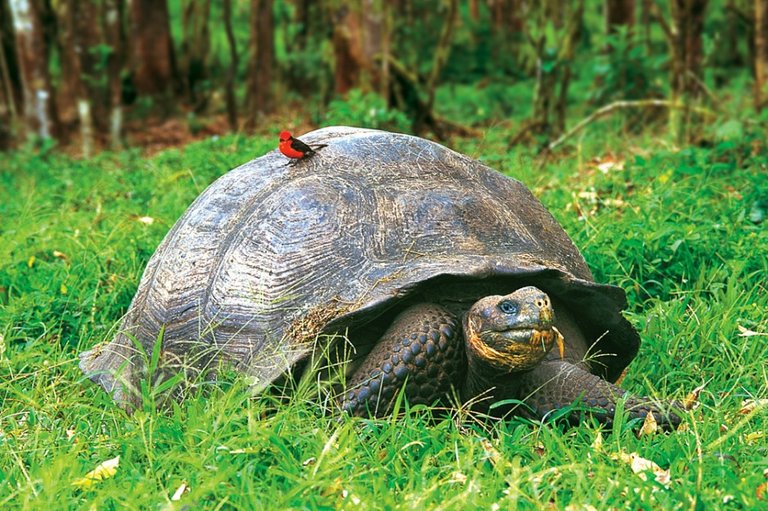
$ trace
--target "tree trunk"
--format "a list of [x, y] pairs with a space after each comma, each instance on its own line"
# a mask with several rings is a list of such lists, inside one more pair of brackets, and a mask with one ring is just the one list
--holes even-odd
[[688, 138], [687, 132], [689, 124], [691, 112], [690, 106], [701, 94], [703, 51], [703, 35], [704, 16], [707, 5], [707, 0], [673, 0], [671, 4], [672, 24], [667, 23], [662, 15], [656, 16], [665, 32], [670, 49], [671, 59], [671, 99], [672, 103], [682, 102], [687, 108], [670, 110], [670, 130], [677, 141], [682, 142]]
[[335, 59], [335, 93], [343, 95], [353, 88], [359, 88], [384, 92], [388, 90], [385, 75], [388, 71], [385, 55], [389, 45], [391, 25], [388, 21], [389, 9], [384, 2], [373, 0], [356, 0], [343, 5], [334, 12], [333, 44]]
[[16, 58], [13, 27], [9, 8], [4, 1], [0, 0], [0, 150], [8, 148], [14, 136], [18, 123], [18, 112], [23, 108], [21, 86]]
[[479, 20], [480, 14], [478, 0], [469, 0], [469, 10], [472, 21], [476, 22]]
[[76, 29], [75, 24], [75, 16], [73, 12], [77, 10], [77, 0], [63, 0], [57, 3], [56, 8], [59, 56], [60, 60], [60, 79], [57, 94], [57, 101], [58, 115], [63, 130], [68, 132], [75, 128], [78, 121], [77, 105], [78, 99], [84, 97], [84, 91], [81, 91], [81, 74], [79, 52], [76, 47], [75, 36]]
[[230, 52], [230, 65], [225, 86], [225, 95], [228, 120], [231, 132], [237, 131], [238, 127], [238, 121], [237, 110], [234, 87], [238, 63], [237, 49], [231, 22], [231, 0], [223, 0], [223, 12], [225, 31]]
[[101, 17], [97, 4], [90, 0], [61, 0], [56, 5], [56, 18], [58, 29], [58, 44], [61, 63], [62, 78], [58, 98], [59, 116], [69, 131], [78, 123], [80, 128], [82, 154], [87, 157], [92, 154], [95, 142], [94, 135], [96, 129], [102, 134], [106, 128], [106, 114], [105, 91], [100, 85], [102, 72], [100, 68], [101, 60], [99, 46], [102, 42]]
[[[458, 0], [449, 0], [446, 16], [437, 45], [435, 49], [431, 71], [426, 86], [427, 97], [426, 106], [426, 112], [432, 113], [436, 91], [439, 81], [440, 75], [447, 61], [450, 54], [451, 45], [458, 20]], [[423, 123], [426, 119], [418, 119], [415, 127], [417, 132], [421, 130]]]
[[[536, 31], [528, 30], [528, 36], [535, 50], [537, 57], [536, 87], [534, 93], [534, 105], [532, 118], [529, 124], [535, 133], [545, 134], [550, 138], [554, 138], [564, 131], [567, 106], [567, 96], [571, 75], [571, 64], [581, 28], [585, 0], [579, 0], [575, 6], [565, 9], [563, 4], [557, 0], [549, 0], [534, 8], [538, 10], [530, 17], [538, 26]], [[557, 41], [547, 40], [547, 30], [543, 29], [550, 23], [554, 24]], [[534, 32], [537, 36], [533, 37]]]
[[489, 0], [490, 20], [490, 27], [493, 37], [493, 43], [491, 47], [491, 60], [495, 62], [516, 61], [520, 67], [530, 72], [534, 71], [533, 63], [528, 59], [521, 58], [521, 45], [524, 41], [525, 25], [523, 0]]
[[58, 133], [58, 125], [52, 84], [48, 68], [47, 54], [40, 14], [36, 3], [26, 0], [10, 0], [10, 8], [13, 20], [17, 57], [23, 92], [23, 112], [28, 135], [36, 135], [44, 139], [55, 137]]
[[755, 16], [755, 66], [754, 99], [755, 109], [758, 113], [762, 108], [768, 107], [768, 0], [754, 0]]
[[635, 0], [605, 0], [605, 14], [606, 28], [608, 33], [614, 33], [617, 27], [624, 26], [632, 27], [635, 22]]
[[251, 5], [249, 49], [249, 62], [247, 86], [248, 124], [249, 129], [255, 127], [260, 117], [274, 109], [272, 92], [273, 70], [275, 59], [273, 5], [273, 0], [252, 0]]
[[[635, 22], [635, 0], [606, 0], [604, 6], [606, 33], [610, 35], [618, 33], [620, 28], [626, 27], [627, 41], [626, 49], [628, 50], [633, 41], [632, 34]], [[618, 70], [619, 74], [616, 84], [616, 88], [622, 92], [627, 91], [627, 87], [629, 80], [627, 66], [620, 66]], [[604, 49], [605, 53], [610, 56], [615, 50], [611, 43], [607, 43]], [[602, 76], [598, 75], [596, 82], [600, 87], [603, 83]], [[612, 58], [626, 59], [626, 54], [621, 55], [613, 55]]]
[[166, 0], [130, 0], [127, 4], [129, 8], [130, 36], [130, 61], [134, 87], [140, 95], [152, 96], [163, 101], [167, 107], [168, 94], [175, 91], [176, 66], [170, 30], [168, 9]]
[[334, 89], [337, 95], [345, 95], [352, 89], [360, 86], [361, 77], [364, 65], [360, 43], [362, 29], [358, 2], [349, 2], [353, 5], [344, 4], [335, 11], [332, 41], [335, 60], [334, 71]]
[[121, 146], [123, 121], [122, 102], [122, 72], [125, 62], [125, 53], [123, 47], [123, 0], [105, 0], [103, 22], [105, 37], [105, 43], [111, 48], [107, 60], [107, 103], [109, 114], [109, 131], [110, 143], [113, 148]]
[[295, 43], [299, 51], [303, 51], [307, 46], [312, 23], [311, 12], [311, 6], [314, 0], [297, 0], [295, 3], [296, 8], [295, 17], [295, 21], [299, 26], [295, 39]]
[[207, 103], [208, 96], [206, 92], [200, 89], [201, 85], [208, 77], [208, 55], [210, 47], [210, 40], [208, 22], [210, 11], [210, 0], [185, 0], [183, 7], [182, 25], [183, 29], [183, 39], [180, 60], [180, 66], [183, 77], [183, 83], [185, 94], [197, 112], [204, 110]]
[[652, 0], [641, 0], [641, 22], [643, 29], [643, 38], [647, 55], [652, 55], [653, 53], [651, 34], [653, 16], [652, 15], [653, 7]]

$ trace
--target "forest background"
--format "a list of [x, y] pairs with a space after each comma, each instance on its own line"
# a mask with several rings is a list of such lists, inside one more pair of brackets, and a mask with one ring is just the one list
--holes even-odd
[[[768, 509], [768, 291], [768, 149], [768, 0], [348, 0], [0, 0], [0, 509], [563, 509], [569, 511], [607, 509]], [[560, 222], [582, 252], [597, 281], [622, 286], [629, 300], [626, 314], [644, 341], [620, 386], [633, 393], [694, 403], [677, 432], [661, 433], [617, 414], [610, 429], [589, 420], [569, 428], [556, 415], [544, 423], [517, 418], [488, 423], [464, 408], [439, 411], [403, 403], [399, 414], [384, 420], [339, 417], [307, 378], [285, 395], [267, 393], [254, 399], [242, 377], [227, 373], [168, 410], [155, 408], [163, 389], [145, 384], [141, 409], [128, 415], [78, 370], [78, 353], [110, 339], [127, 309], [149, 258], [177, 219], [209, 183], [236, 166], [275, 149], [280, 129], [298, 134], [329, 125], [353, 125], [416, 134], [442, 143], [524, 182]]]
[[284, 115], [289, 125], [328, 125], [344, 118], [366, 126], [406, 130], [444, 140], [454, 134], [474, 137], [484, 125], [510, 121], [510, 145], [520, 142], [555, 143], [564, 132], [567, 116], [603, 108], [602, 115], [617, 109], [634, 109], [627, 118], [635, 129], [664, 120], [678, 143], [696, 138], [690, 120], [714, 115], [724, 103], [719, 91], [730, 85], [752, 104], [759, 117], [768, 96], [768, 17], [764, 0], [605, 0], [527, 2], [520, 0], [356, 0], [262, 0], [242, 1], [178, 0], [3, 0], [0, 4], [0, 148], [30, 138], [53, 139], [88, 156], [97, 147], [173, 143], [176, 136], [227, 131], [279, 130], [269, 115]]

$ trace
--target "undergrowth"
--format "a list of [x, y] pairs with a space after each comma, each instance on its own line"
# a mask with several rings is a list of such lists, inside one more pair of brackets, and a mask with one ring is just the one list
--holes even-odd
[[[516, 419], [485, 425], [462, 413], [444, 414], [404, 403], [400, 416], [379, 420], [344, 418], [326, 414], [306, 387], [281, 400], [268, 394], [253, 399], [242, 378], [232, 375], [166, 410], [142, 409], [129, 416], [77, 370], [77, 353], [109, 338], [129, 304], [147, 260], [172, 224], [207, 184], [231, 168], [274, 148], [274, 140], [230, 136], [166, 151], [147, 159], [134, 151], [102, 154], [90, 160], [75, 160], [53, 153], [18, 152], [4, 155], [0, 173], [0, 507], [7, 509], [354, 509], [432, 508], [445, 509], [754, 509], [766, 504], [768, 359], [767, 225], [750, 220], [750, 208], [766, 198], [767, 152], [745, 132], [738, 140], [716, 140], [712, 146], [677, 149], [651, 138], [623, 141], [612, 135], [585, 137], [569, 150], [541, 161], [522, 149], [507, 148], [508, 132], [492, 127], [482, 139], [455, 140], [453, 146], [525, 182], [558, 219], [583, 252], [598, 281], [619, 285], [628, 293], [628, 317], [640, 330], [644, 343], [621, 386], [635, 393], [682, 399], [700, 385], [699, 407], [685, 418], [685, 431], [637, 437], [632, 426], [620, 420], [610, 431], [590, 422], [571, 428]], [[85, 485], [72, 484], [102, 462], [120, 456], [113, 476]], [[652, 470], [633, 473], [630, 453], [669, 471], [669, 482]]]

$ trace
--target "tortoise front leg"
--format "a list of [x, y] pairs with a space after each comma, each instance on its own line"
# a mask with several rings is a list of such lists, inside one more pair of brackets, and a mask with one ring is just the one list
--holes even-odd
[[389, 328], [353, 374], [349, 376], [341, 403], [341, 408], [352, 415], [381, 417], [391, 412], [397, 392], [405, 385], [405, 396], [411, 404], [421, 404], [432, 405], [450, 393], [452, 385], [463, 381], [464, 368], [459, 321], [446, 309], [437, 304], [416, 304], [397, 316]]
[[[599, 421], [609, 426], [612, 424], [617, 400], [625, 397], [624, 407], [630, 419], [644, 419], [647, 414], [652, 412], [659, 425], [667, 429], [673, 428], [680, 424], [681, 418], [673, 412], [665, 411], [655, 406], [649, 398], [632, 396], [619, 387], [567, 361], [548, 360], [533, 370], [521, 376], [521, 398], [537, 418], [543, 418], [552, 411], [564, 408], [577, 402], [585, 406], [590, 414]], [[573, 422], [578, 422], [581, 409], [576, 409], [569, 418]]]

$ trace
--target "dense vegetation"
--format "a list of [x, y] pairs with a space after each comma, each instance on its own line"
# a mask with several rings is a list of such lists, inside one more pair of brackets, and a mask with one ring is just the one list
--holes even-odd
[[[210, 4], [211, 42], [206, 71], [193, 96], [190, 87], [154, 94], [123, 90], [119, 104], [126, 112], [128, 141], [143, 141], [152, 151], [130, 146], [82, 158], [81, 121], [72, 117], [69, 135], [41, 140], [21, 118], [0, 126], [0, 140], [15, 146], [0, 158], [0, 509], [566, 509], [758, 509], [768, 506], [768, 291], [768, 158], [766, 122], [757, 62], [755, 9], [762, 1], [572, 2], [558, 15], [548, 10], [560, 2], [432, 2], [409, 0], [371, 5], [397, 5], [390, 49], [402, 72], [382, 89], [374, 74], [340, 92], [331, 16], [339, 2], [263, 1], [273, 9], [275, 66], [268, 99], [250, 132], [242, 127], [253, 111], [239, 107], [235, 130], [227, 135], [225, 90], [231, 60], [225, 32], [217, 29], [226, 2]], [[698, 407], [688, 413], [679, 432], [641, 435], [618, 414], [611, 430], [588, 421], [578, 427], [519, 419], [487, 424], [463, 409], [443, 413], [403, 403], [399, 414], [383, 421], [329, 415], [310, 382], [301, 382], [286, 396], [252, 396], [242, 378], [232, 373], [169, 409], [156, 410], [149, 391], [142, 409], [129, 416], [77, 370], [78, 353], [110, 338], [129, 304], [148, 259], [177, 218], [209, 183], [235, 166], [274, 149], [279, 129], [342, 124], [416, 132], [444, 143], [524, 182], [555, 216], [582, 251], [597, 280], [622, 286], [629, 298], [628, 318], [640, 331], [644, 345], [620, 385], [633, 393], [683, 400], [696, 390]], [[682, 5], [707, 7], [689, 43], [702, 42], [694, 68], [676, 69], [672, 33], [689, 25]], [[248, 2], [235, 2], [230, 14], [237, 48], [249, 45]], [[234, 91], [237, 106], [250, 104], [246, 56], [241, 50]], [[169, 1], [170, 29], [178, 52], [183, 38], [182, 7], [196, 3]], [[606, 24], [604, 5], [632, 5], [636, 16]], [[564, 98], [564, 111], [543, 109], [544, 77], [557, 76], [548, 98]], [[55, 86], [62, 85], [61, 43], [48, 62]], [[104, 480], [81, 479], [100, 464], [120, 457], [116, 470], [103, 469]], [[458, 8], [455, 28], [440, 44], [452, 4]], [[0, 20], [3, 55], [9, 55], [8, 16]], [[109, 76], [92, 81], [108, 107]], [[12, 80], [0, 98], [16, 97], [23, 85]], [[179, 130], [200, 141], [174, 148]], [[30, 5], [61, 8], [72, 3], [31, 0]], [[102, 41], [103, 58], [95, 69], [107, 70], [110, 53]], [[607, 109], [571, 133], [579, 121], [600, 108]], [[697, 79], [674, 85], [679, 72]], [[8, 13], [11, 0], [0, 0], [0, 14]], [[97, 133], [96, 142], [108, 144], [107, 130]], [[433, 59], [441, 45], [451, 58]], [[526, 4], [530, 11], [495, 9]], [[98, 6], [125, 6], [121, 1], [106, 0]], [[10, 110], [0, 109], [0, 119], [11, 119]], [[136, 71], [120, 67], [123, 79]]]
[[697, 140], [697, 122], [712, 121], [725, 100], [722, 87], [730, 86], [761, 116], [768, 99], [768, 0], [544, 0], [536, 3], [519, 0], [232, 0], [97, 0], [1, 0], [0, 5], [0, 148], [38, 139], [59, 142], [84, 155], [104, 146], [171, 143], [212, 132], [275, 132], [275, 116], [290, 130], [352, 118], [365, 125], [408, 130], [446, 140], [453, 134], [477, 135], [479, 128], [512, 119], [509, 140], [547, 147], [566, 131], [566, 120], [603, 107], [606, 113], [626, 113], [629, 124], [667, 126], [676, 142]]
[[[768, 235], [758, 217], [765, 214], [767, 156], [752, 132], [716, 139], [712, 147], [670, 148], [665, 139], [643, 136], [620, 141], [607, 124], [568, 154], [543, 162], [524, 150], [507, 151], [504, 129], [489, 129], [482, 139], [456, 140], [453, 146], [526, 182], [553, 212], [582, 249], [599, 280], [621, 284], [630, 295], [630, 318], [640, 330], [645, 344], [622, 385], [633, 392], [682, 398], [703, 383], [699, 408], [686, 418], [686, 431], [638, 438], [625, 423], [602, 433], [602, 448], [595, 445], [601, 429], [589, 423], [574, 429], [516, 419], [492, 425], [479, 423], [464, 413], [436, 419], [428, 409], [404, 407], [404, 415], [388, 420], [335, 419], [313, 400], [310, 386], [297, 390], [286, 403], [267, 397], [252, 400], [243, 382], [234, 376], [165, 412], [146, 409], [127, 417], [101, 390], [84, 379], [77, 368], [77, 352], [107, 338], [129, 302], [148, 257], [173, 222], [206, 184], [232, 167], [275, 146], [273, 138], [216, 138], [146, 158], [136, 151], [102, 154], [90, 160], [75, 160], [52, 153], [24, 152], [5, 155], [0, 202], [1, 227], [0, 416], [0, 506], [19, 508], [177, 508], [181, 506], [259, 509], [364, 507], [511, 508], [533, 509], [550, 501], [556, 509], [693, 509], [724, 506], [754, 510], [765, 487], [767, 412], [764, 404], [749, 412], [744, 400], [766, 398], [768, 387], [765, 371], [768, 298], [766, 290]], [[671, 472], [668, 485], [634, 475], [625, 456], [633, 452]], [[118, 456], [121, 461], [115, 476], [85, 489], [71, 484], [101, 462]], [[183, 482], [191, 489], [177, 502], [168, 500]]]

